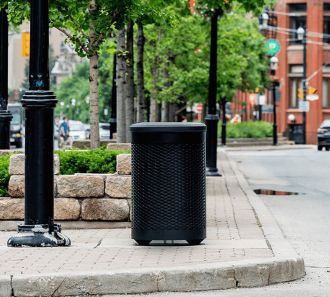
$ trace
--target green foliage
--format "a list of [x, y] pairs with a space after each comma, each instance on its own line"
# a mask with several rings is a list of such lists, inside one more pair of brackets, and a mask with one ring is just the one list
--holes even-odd
[[[89, 93], [89, 65], [86, 59], [82, 64], [78, 65], [72, 75], [59, 83], [54, 90], [59, 101], [56, 107], [55, 113], [57, 117], [62, 114], [67, 116], [73, 120], [79, 120], [85, 123], [89, 123], [89, 105], [88, 101]], [[99, 108], [102, 112], [106, 107], [108, 110], [108, 114], [107, 116], [100, 112], [100, 122], [107, 122], [109, 119], [110, 112], [109, 110], [112, 84], [112, 77], [113, 55], [115, 51], [114, 42], [110, 39], [101, 46], [99, 60], [99, 82], [98, 86], [99, 90]], [[76, 101], [76, 105], [72, 107], [72, 101], [73, 97]]]
[[[160, 74], [157, 84], [159, 101], [178, 102], [182, 101], [199, 102], [205, 102], [208, 96], [210, 31], [210, 20], [199, 16], [186, 15], [178, 17], [180, 21], [173, 26], [157, 25], [153, 24], [145, 26], [146, 42], [146, 87], [147, 93], [152, 93], [155, 77], [151, 69], [156, 63]], [[218, 101], [225, 96], [230, 101], [238, 89], [244, 91], [254, 91], [256, 87], [262, 88], [267, 78], [268, 60], [265, 55], [264, 38], [259, 32], [257, 20], [238, 9], [234, 9], [231, 13], [226, 14], [219, 19], [218, 46]], [[166, 84], [163, 74], [165, 68], [169, 69], [170, 83]]]
[[60, 174], [67, 175], [71, 175], [77, 173], [114, 173], [116, 170], [116, 155], [123, 153], [128, 153], [125, 151], [111, 151], [105, 148], [106, 147], [102, 147], [94, 150], [78, 151], [79, 150], [57, 151], [56, 154], [58, 154], [60, 159]]
[[[256, 138], [271, 137], [272, 135], [272, 124], [267, 122], [261, 121], [256, 121], [254, 122], [244, 122], [233, 124], [235, 123], [227, 123], [227, 137], [230, 138]], [[221, 122], [219, 122], [218, 136], [221, 137]]]
[[7, 191], [8, 187], [9, 179], [10, 178], [9, 171], [9, 164], [10, 154], [0, 155], [0, 197], [3, 197], [8, 195]]
[[[59, 101], [56, 108], [55, 113], [58, 117], [61, 114], [68, 116], [71, 120], [79, 120], [85, 123], [89, 122], [89, 107], [88, 103], [89, 89], [89, 83], [88, 79], [89, 75], [89, 66], [87, 61], [77, 66], [73, 74], [69, 77], [65, 79], [56, 87], [55, 92], [57, 97]], [[76, 107], [72, 106], [72, 101], [73, 97], [76, 101]]]

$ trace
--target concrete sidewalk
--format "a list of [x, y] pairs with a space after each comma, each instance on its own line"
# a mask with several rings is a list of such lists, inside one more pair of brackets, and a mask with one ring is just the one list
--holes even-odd
[[72, 246], [65, 248], [7, 248], [6, 242], [13, 232], [0, 232], [0, 296], [73, 296], [140, 293], [163, 291], [187, 291], [208, 290], [260, 286], [297, 279], [305, 275], [303, 261], [295, 252], [284, 238], [273, 217], [260, 199], [252, 191], [233, 161], [229, 159], [224, 151], [220, 150], [218, 164], [223, 177], [207, 178], [207, 239], [199, 246], [189, 246], [185, 244], [169, 245], [138, 246], [130, 238], [130, 229], [63, 230], [72, 239]]

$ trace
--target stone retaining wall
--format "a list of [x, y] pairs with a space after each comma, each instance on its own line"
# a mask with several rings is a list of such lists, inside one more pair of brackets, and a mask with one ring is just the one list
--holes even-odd
[[[117, 155], [117, 173], [113, 174], [87, 174], [65, 175], [59, 175], [59, 158], [55, 154], [54, 163], [54, 171], [56, 175], [54, 180], [55, 188], [55, 220], [71, 221], [75, 220], [90, 221], [117, 221], [126, 222], [130, 220], [131, 190], [131, 158], [130, 154]], [[8, 188], [9, 197], [0, 197], [0, 220], [24, 220], [24, 166], [25, 156], [22, 154], [11, 155], [9, 171], [11, 175]]]

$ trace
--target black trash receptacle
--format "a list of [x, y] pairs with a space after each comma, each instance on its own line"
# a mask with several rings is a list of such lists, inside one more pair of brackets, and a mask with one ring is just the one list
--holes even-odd
[[289, 140], [291, 140], [295, 142], [295, 144], [304, 144], [304, 128], [303, 124], [289, 124], [289, 131], [288, 136], [289, 134]]
[[148, 244], [153, 240], [186, 240], [190, 244], [199, 244], [206, 236], [206, 191], [205, 168], [205, 147], [206, 125], [197, 123], [140, 123], [131, 126], [132, 138], [132, 238], [139, 244], [144, 245]]

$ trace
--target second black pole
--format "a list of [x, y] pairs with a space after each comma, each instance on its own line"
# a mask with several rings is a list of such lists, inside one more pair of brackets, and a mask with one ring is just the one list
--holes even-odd
[[219, 117], [217, 114], [216, 102], [217, 94], [217, 51], [218, 29], [218, 19], [220, 11], [221, 10], [217, 9], [212, 13], [211, 20], [211, 43], [210, 60], [209, 79], [208, 102], [208, 112], [205, 118], [205, 122], [207, 127], [206, 144], [206, 176], [220, 176], [217, 166], [217, 151], [218, 127]]

